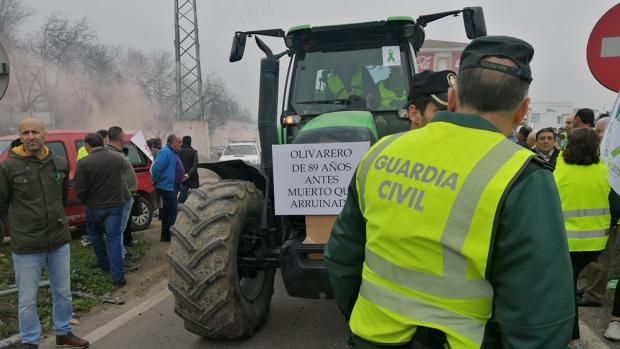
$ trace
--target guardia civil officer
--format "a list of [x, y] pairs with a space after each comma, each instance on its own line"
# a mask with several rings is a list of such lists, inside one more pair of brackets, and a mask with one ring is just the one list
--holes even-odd
[[529, 64], [535, 51], [527, 42], [512, 37], [492, 36], [474, 39], [462, 53], [456, 84], [448, 93], [448, 112], [438, 112], [426, 127], [384, 138], [375, 144], [362, 159], [352, 182], [345, 206], [334, 226], [324, 255], [336, 301], [348, 320], [351, 333], [350, 343], [353, 348], [566, 348], [575, 312], [570, 262], [558, 192], [550, 169], [532, 153], [505, 138], [526, 114], [530, 99], [526, 96], [532, 79]]
[[416, 129], [426, 126], [433, 118], [438, 111], [447, 110], [448, 104], [448, 89], [454, 86], [456, 79], [456, 74], [449, 70], [435, 72], [428, 70], [414, 75], [410, 88], [407, 105], [407, 115], [411, 122], [411, 129]]

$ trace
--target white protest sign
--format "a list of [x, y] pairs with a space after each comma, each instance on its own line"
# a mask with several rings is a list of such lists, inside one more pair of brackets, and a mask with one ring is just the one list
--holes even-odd
[[608, 169], [609, 183], [616, 193], [620, 193], [620, 92], [610, 114], [610, 119], [603, 137], [600, 147], [601, 158], [607, 165]]
[[401, 66], [400, 47], [398, 46], [383, 46], [382, 49], [383, 62], [383, 66]]
[[272, 150], [273, 156], [275, 211], [276, 215], [335, 215], [339, 214], [346, 200], [348, 193], [348, 187], [360, 160], [370, 146], [369, 142], [350, 142], [346, 143], [292, 144], [286, 145], [273, 145]]
[[141, 131], [140, 130], [131, 137], [131, 141], [153, 162], [154, 160], [153, 156], [148, 146], [145, 138]]

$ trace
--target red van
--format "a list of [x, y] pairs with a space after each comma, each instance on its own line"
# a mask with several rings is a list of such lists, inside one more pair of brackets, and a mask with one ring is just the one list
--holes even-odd
[[[85, 131], [65, 131], [53, 130], [55, 131], [48, 131], [46, 146], [55, 154], [65, 158], [68, 162], [70, 166], [70, 186], [68, 196], [68, 200], [65, 206], [65, 210], [68, 220], [69, 226], [83, 226], [86, 222], [85, 209], [76, 197], [73, 189], [72, 182], [76, 166], [78, 149], [83, 146], [83, 138], [89, 132]], [[139, 150], [138, 145], [131, 142], [132, 132], [126, 132], [125, 147], [129, 149], [128, 158], [133, 166], [137, 176], [138, 182], [138, 192], [141, 209], [141, 213], [131, 218], [133, 230], [144, 230], [150, 225], [153, 215], [153, 211], [156, 206], [155, 194], [155, 190], [152, 184], [150, 171], [151, 161], [146, 155]], [[4, 161], [8, 156], [8, 149], [12, 141], [18, 138], [18, 135], [9, 135], [7, 136], [0, 136], [0, 162]], [[0, 225], [0, 230], [4, 229]]]

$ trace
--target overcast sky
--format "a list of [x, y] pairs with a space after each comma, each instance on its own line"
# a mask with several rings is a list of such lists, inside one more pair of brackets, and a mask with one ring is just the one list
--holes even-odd
[[[318, 0], [308, 1], [286, 0], [197, 0], [202, 69], [218, 73], [244, 106], [255, 114], [257, 109], [258, 81], [260, 52], [253, 41], [248, 40], [244, 61], [229, 64], [228, 59], [233, 33], [237, 30], [246, 30], [280, 28], [286, 29], [299, 24], [322, 25], [376, 20], [398, 15], [417, 16], [429, 13], [460, 9], [466, 6], [483, 6], [488, 35], [508, 35], [521, 38], [534, 45], [535, 53], [532, 65], [534, 79], [530, 93], [533, 101], [574, 102], [576, 107], [590, 107], [610, 110], [617, 95], [597, 83], [588, 69], [585, 50], [589, 35], [597, 20], [617, 1], [595, 0], [585, 1], [537, 0], [501, 1], [481, 0], [468, 2], [451, 0], [437, 1], [392, 0], [388, 1], [352, 0]], [[38, 27], [51, 13], [64, 13], [73, 19], [88, 18], [103, 43], [140, 48], [145, 50], [160, 49], [174, 52], [174, 0], [23, 0], [38, 13], [26, 24], [28, 28]], [[461, 17], [446, 19], [429, 24], [426, 29], [427, 38], [467, 42]], [[285, 49], [282, 40], [268, 40], [274, 52]]]

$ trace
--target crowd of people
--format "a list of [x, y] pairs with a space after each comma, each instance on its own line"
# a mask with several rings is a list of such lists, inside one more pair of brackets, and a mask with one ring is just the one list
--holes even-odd
[[[529, 125], [523, 125], [516, 134], [518, 144], [532, 151], [545, 161], [554, 172], [554, 176], [561, 200], [573, 272], [573, 280], [575, 287], [575, 307], [601, 307], [606, 293], [610, 265], [615, 255], [618, 233], [618, 220], [620, 216], [620, 196], [609, 186], [607, 165], [600, 157], [600, 144], [609, 121], [609, 113], [600, 114], [596, 121], [594, 112], [588, 108], [580, 108], [572, 115], [566, 118], [564, 127], [557, 130], [551, 127], [534, 130]], [[620, 341], [620, 294], [617, 290], [610, 322], [603, 336], [612, 341]], [[573, 334], [573, 344], [577, 345], [579, 337], [578, 320], [578, 312], [576, 312]]]
[[[18, 292], [18, 312], [21, 346], [27, 348], [38, 348], [41, 335], [41, 328], [37, 312], [36, 302], [42, 267], [47, 267], [53, 299], [53, 318], [57, 345], [74, 348], [88, 348], [89, 342], [72, 334], [71, 330], [72, 306], [69, 269], [71, 236], [64, 210], [69, 184], [69, 165], [66, 160], [53, 154], [46, 145], [47, 134], [41, 121], [34, 118], [26, 118], [19, 125], [20, 138], [11, 144], [9, 159], [0, 164], [0, 218], [11, 229], [11, 248]], [[77, 198], [86, 208], [86, 237], [82, 245], [92, 245], [96, 257], [91, 266], [110, 273], [112, 283], [121, 286], [126, 285], [125, 271], [130, 265], [126, 262], [127, 248], [138, 244], [132, 237], [130, 216], [140, 210], [137, 198], [138, 183], [135, 171], [128, 157], [128, 149], [125, 145], [127, 137], [122, 127], [113, 126], [108, 129], [86, 134], [77, 154], [77, 161], [72, 184]], [[181, 139], [172, 133], [163, 149], [159, 139], [150, 139], [148, 144], [155, 159], [151, 168], [153, 184], [162, 204], [159, 215], [162, 222], [161, 241], [170, 241], [170, 228], [175, 222], [178, 202], [185, 202], [189, 188], [198, 188], [198, 153], [191, 145], [191, 136], [186, 136]]]
[[[490, 36], [474, 39], [463, 51], [458, 74], [448, 71], [416, 73], [406, 103], [412, 131], [381, 138], [363, 157], [352, 180], [345, 205], [332, 230], [325, 252], [325, 262], [336, 301], [348, 321], [350, 330], [349, 344], [354, 348], [585, 348], [579, 333], [578, 306], [601, 306], [617, 240], [620, 198], [608, 183], [606, 161], [599, 156], [599, 144], [609, 118], [603, 115], [595, 123], [593, 110], [582, 108], [566, 121], [566, 129], [520, 127], [511, 142], [514, 128], [521, 124], [529, 108], [530, 64], [535, 50], [525, 41], [512, 37]], [[9, 159], [0, 164], [0, 217], [11, 229], [11, 246], [19, 298], [18, 310], [22, 345], [37, 348], [42, 334], [36, 309], [37, 288], [43, 266], [47, 265], [54, 305], [53, 316], [57, 345], [87, 349], [89, 343], [71, 333], [71, 312], [69, 232], [63, 206], [67, 194], [69, 165], [45, 146], [46, 134], [42, 122], [29, 117], [19, 124], [21, 143], [11, 149]], [[137, 190], [136, 175], [124, 149], [125, 134], [121, 126], [86, 134], [72, 181], [77, 197], [87, 208], [87, 232], [97, 257], [93, 266], [110, 272], [113, 284], [125, 285], [125, 247], [132, 244], [125, 237]], [[165, 146], [156, 138], [147, 142], [154, 158], [151, 168], [152, 181], [158, 195], [162, 242], [170, 242], [179, 203], [187, 200], [189, 189], [198, 187], [198, 156], [189, 136], [168, 135]], [[605, 338], [620, 341], [620, 288], [616, 288], [614, 306]], [[584, 283], [578, 287], [578, 276], [583, 271]]]

